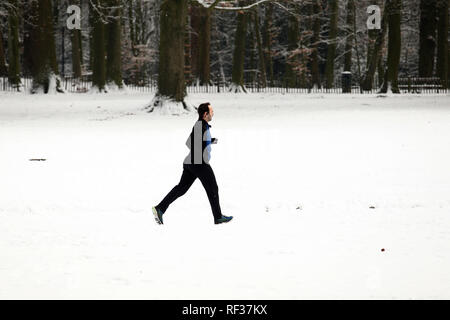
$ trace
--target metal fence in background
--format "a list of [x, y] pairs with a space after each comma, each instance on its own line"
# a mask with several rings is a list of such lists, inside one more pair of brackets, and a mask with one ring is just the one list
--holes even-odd
[[[332, 88], [312, 88], [290, 87], [284, 86], [283, 83], [275, 83], [271, 86], [264, 87], [254, 83], [249, 83], [245, 85], [246, 91], [252, 93], [278, 93], [287, 94], [291, 93], [308, 94], [344, 94], [342, 88], [341, 81], [337, 80]], [[420, 94], [445, 94], [450, 92], [439, 78], [427, 78], [409, 77], [409, 78], [399, 78], [399, 88], [401, 93]], [[62, 86], [66, 92], [73, 93], [88, 93], [92, 88], [92, 83], [88, 76], [80, 79], [76, 79], [69, 77], [61, 79]], [[187, 85], [186, 89], [188, 93], [224, 93], [229, 92], [229, 83], [218, 82], [208, 86]], [[32, 87], [32, 78], [22, 78], [22, 82], [19, 88], [9, 82], [7, 77], [0, 77], [0, 91], [13, 92], [21, 91], [22, 92], [29, 92]], [[157, 80], [149, 78], [139, 84], [129, 83], [125, 80], [124, 82], [128, 91], [134, 92], [153, 93], [157, 92]], [[351, 86], [351, 94], [376, 94], [378, 89], [373, 89], [370, 91], [364, 91], [357, 85]], [[373, 87], [377, 88], [377, 84]]]

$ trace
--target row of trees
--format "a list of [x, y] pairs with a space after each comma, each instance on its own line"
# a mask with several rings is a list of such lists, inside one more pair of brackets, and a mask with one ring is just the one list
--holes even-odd
[[[7, 28], [7, 60], [5, 56], [3, 30], [0, 39], [0, 75], [7, 75], [10, 83], [20, 88], [22, 74], [32, 76], [33, 80], [32, 93], [45, 92], [62, 92], [59, 66], [62, 62], [63, 74], [65, 69], [66, 31], [67, 8], [69, 4], [83, 7], [82, 1], [76, 0], [63, 1], [59, 3], [51, 0], [8, 0], [1, 4], [0, 11], [7, 21], [3, 21], [0, 27]], [[97, 91], [105, 91], [107, 84], [122, 87], [122, 45], [121, 41], [122, 31], [122, 23], [121, 18], [122, 0], [90, 0], [84, 4], [89, 7], [89, 45], [90, 61], [89, 65], [92, 72], [93, 85]], [[82, 31], [78, 29], [73, 29], [68, 37], [71, 45], [70, 49], [73, 77], [80, 78], [85, 67], [84, 62]], [[57, 49], [56, 40], [61, 40], [61, 46]]]
[[[377, 78], [381, 91], [399, 92], [397, 81], [400, 73], [424, 77], [439, 76], [447, 86], [449, 69], [448, 26], [448, 0], [173, 0], [38, 0], [5, 0], [0, 5], [0, 74], [8, 75], [10, 82], [19, 86], [21, 74], [30, 74], [34, 79], [33, 92], [59, 90], [59, 74], [70, 70], [75, 79], [90, 73], [96, 91], [106, 91], [111, 87], [123, 87], [123, 79], [141, 84], [152, 74], [158, 75], [158, 94], [151, 106], [157, 106], [167, 99], [183, 104], [186, 93], [185, 87], [188, 82], [208, 84], [214, 79], [231, 83], [230, 89], [236, 92], [245, 91], [244, 83], [251, 81], [263, 86], [272, 85], [331, 88], [335, 83], [336, 75], [342, 71], [350, 71], [365, 90], [370, 90]], [[66, 29], [67, 8], [70, 4], [81, 7], [81, 30]], [[381, 7], [381, 30], [368, 30], [366, 24], [368, 17], [367, 8], [370, 4]]]
[[[9, 0], [2, 2], [1, 9], [2, 16], [7, 18], [8, 31], [7, 36], [7, 49], [8, 65], [6, 65], [3, 45], [3, 41], [0, 42], [0, 70], [2, 70], [3, 74], [7, 74], [11, 83], [19, 87], [21, 80], [21, 73], [25, 71], [33, 76], [33, 92], [56, 90], [61, 92], [58, 67], [56, 57], [54, 33], [54, 24], [51, 0], [29, 1], [26, 6], [19, 0]], [[1, 27], [5, 28], [4, 23]]]

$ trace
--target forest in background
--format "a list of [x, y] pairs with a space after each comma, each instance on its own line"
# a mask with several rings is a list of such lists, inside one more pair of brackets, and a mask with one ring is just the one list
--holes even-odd
[[[226, 83], [233, 92], [245, 91], [245, 84], [253, 83], [259, 86], [310, 87], [333, 87], [343, 71], [351, 72], [353, 82], [370, 91], [375, 84], [383, 91], [399, 92], [397, 79], [402, 76], [439, 77], [444, 87], [448, 87], [449, 62], [448, 33], [448, 0], [243, 0], [235, 1], [205, 0], [62, 0], [5, 0], [0, 3], [0, 76], [5, 76], [19, 89], [22, 77], [33, 77], [33, 92], [59, 91], [60, 77], [87, 78], [99, 92], [129, 84], [146, 85], [149, 79], [157, 79], [159, 96], [182, 102], [186, 94], [186, 85], [195, 84], [206, 85], [218, 82]], [[370, 15], [366, 9], [373, 4], [380, 7], [381, 29], [368, 30], [367, 21]], [[70, 5], [80, 6], [81, 29], [68, 30], [67, 21], [71, 14], [66, 11]]]

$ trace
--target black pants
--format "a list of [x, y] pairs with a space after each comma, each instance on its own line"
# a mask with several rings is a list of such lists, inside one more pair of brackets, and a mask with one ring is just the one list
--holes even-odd
[[161, 211], [165, 212], [172, 202], [181, 196], [185, 194], [198, 177], [206, 191], [211, 207], [215, 219], [219, 219], [222, 215], [219, 200], [218, 188], [214, 173], [210, 165], [208, 164], [183, 164], [183, 172], [180, 181], [166, 196], [157, 206]]

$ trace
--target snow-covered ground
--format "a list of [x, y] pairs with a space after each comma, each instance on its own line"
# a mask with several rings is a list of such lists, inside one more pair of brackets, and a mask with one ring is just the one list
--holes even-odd
[[196, 119], [195, 113], [176, 116], [149, 114], [141, 110], [153, 97], [144, 94], [70, 95], [36, 96], [0, 93], [0, 298], [173, 299], [367, 299], [450, 298], [450, 96], [378, 96], [250, 94], [191, 94], [191, 103], [211, 102], [215, 110], [211, 131], [220, 141], [213, 146], [211, 163], [217, 178], [223, 214], [235, 216], [230, 224], [214, 225], [209, 202], [200, 181], [196, 181], [188, 193], [169, 207], [162, 226], [155, 224], [151, 210], [180, 179], [182, 162], [188, 151], [185, 141]]

